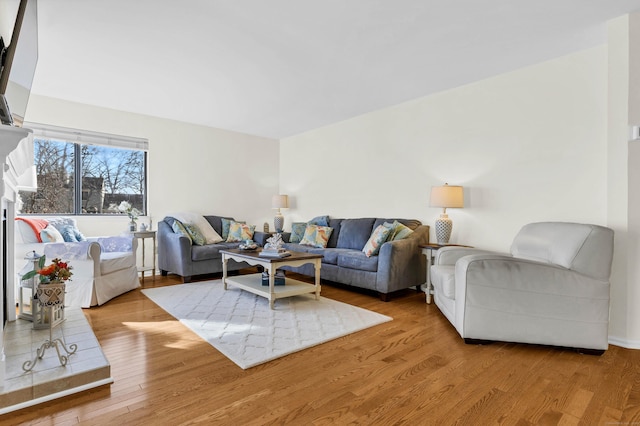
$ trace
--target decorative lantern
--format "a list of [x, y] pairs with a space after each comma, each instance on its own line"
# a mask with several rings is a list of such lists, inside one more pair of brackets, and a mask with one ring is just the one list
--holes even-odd
[[64, 286], [61, 294], [62, 302], [57, 304], [50, 309], [42, 306], [38, 301], [39, 275], [35, 275], [29, 279], [23, 280], [22, 277], [28, 272], [38, 270], [40, 260], [43, 256], [33, 251], [27, 254], [25, 258], [28, 262], [23, 269], [19, 272], [20, 278], [20, 288], [18, 301], [19, 309], [18, 318], [33, 321], [33, 329], [46, 329], [56, 326], [64, 320], [64, 305], [63, 301], [64, 295]]
[[38, 265], [39, 259], [43, 256], [33, 251], [27, 254], [24, 259], [28, 261], [19, 273], [20, 284], [18, 296], [18, 304], [19, 310], [18, 317], [25, 320], [32, 321], [35, 315], [36, 317], [40, 310], [37, 301], [36, 291], [38, 283], [38, 277], [37, 275], [31, 278], [24, 280], [22, 278], [27, 272], [38, 269]]

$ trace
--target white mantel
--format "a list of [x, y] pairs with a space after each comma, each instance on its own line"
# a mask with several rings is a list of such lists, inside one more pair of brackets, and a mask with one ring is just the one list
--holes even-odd
[[[16, 320], [15, 305], [14, 236], [15, 202], [17, 198], [19, 187], [28, 186], [31, 180], [34, 162], [34, 154], [31, 130], [18, 127], [2, 125], [0, 129], [0, 158], [2, 177], [2, 184], [0, 185], [2, 210], [6, 210], [6, 236], [0, 226], [0, 237], [7, 242], [7, 253], [2, 253], [2, 247], [0, 243], [0, 255], [6, 256], [7, 300], [3, 300], [3, 296], [0, 291], [0, 317], [3, 317], [6, 309], [9, 322]], [[4, 323], [0, 320], [0, 386], [3, 386], [5, 375]], [[0, 272], [2, 272], [2, 267], [0, 262]]]

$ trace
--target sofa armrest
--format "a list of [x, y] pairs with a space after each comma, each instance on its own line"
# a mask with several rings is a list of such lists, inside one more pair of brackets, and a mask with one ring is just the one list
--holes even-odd
[[93, 237], [86, 239], [91, 242], [95, 242], [99, 244], [103, 252], [129, 252], [137, 250], [137, 239], [132, 236], [134, 235], [123, 235], [121, 236], [99, 237]]
[[458, 260], [463, 257], [468, 255], [493, 254], [511, 256], [508, 254], [468, 247], [456, 246], [446, 246], [437, 250], [434, 259], [434, 265], [455, 265]]
[[[92, 257], [92, 250], [95, 254], [95, 250], [94, 246], [99, 246], [97, 243], [89, 241], [82, 241], [80, 242], [50, 243], [43, 243], [43, 253], [47, 259], [59, 258], [65, 261], [70, 260], [84, 260]], [[98, 252], [98, 259], [99, 257], [99, 250]]]
[[193, 273], [191, 265], [192, 261], [191, 255], [192, 253], [191, 241], [186, 237], [174, 232], [166, 222], [160, 221], [158, 225], [157, 233], [158, 243], [157, 253], [158, 257], [158, 266], [161, 271], [169, 271], [184, 276], [191, 276]]
[[380, 247], [378, 263], [378, 268], [376, 286], [376, 290], [382, 293], [389, 293], [397, 290], [419, 285], [423, 284], [426, 279], [426, 261], [419, 248], [419, 245], [427, 244], [429, 236], [429, 226], [419, 226], [410, 237], [400, 240], [386, 242]]

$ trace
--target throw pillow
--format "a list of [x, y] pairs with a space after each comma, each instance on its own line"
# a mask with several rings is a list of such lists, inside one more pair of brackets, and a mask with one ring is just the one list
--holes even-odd
[[222, 218], [221, 217], [222, 229], [222, 236], [223, 241], [226, 241], [228, 237], [231, 223], [234, 222], [245, 224], [247, 222], [243, 221], [236, 221], [232, 219]]
[[300, 243], [304, 235], [306, 229], [307, 223], [301, 222], [296, 222], [292, 223], [292, 231], [289, 240], [290, 243]]
[[247, 240], [252, 240], [255, 228], [255, 225], [247, 225], [242, 222], [237, 222], [233, 221], [230, 225], [228, 236], [226, 242], [241, 242]]
[[55, 227], [51, 226], [48, 226], [40, 231], [40, 236], [43, 243], [54, 242], [63, 242], [65, 241], [63, 237], [59, 231]]
[[177, 220], [174, 220], [172, 226], [172, 230], [176, 233], [189, 239], [190, 243], [193, 244], [193, 241], [191, 237], [181, 222]]
[[[201, 234], [205, 239], [205, 244], [215, 244], [224, 241], [220, 235], [216, 232], [208, 221], [200, 214], [189, 212], [181, 212], [170, 215], [180, 221], [184, 225], [191, 224], [197, 226]], [[198, 244], [195, 241], [194, 239], [194, 244]]]
[[75, 227], [71, 225], [64, 225], [59, 228], [59, 231], [65, 242], [76, 242], [81, 241], [76, 237]]
[[392, 231], [392, 228], [383, 224], [377, 227], [372, 233], [369, 239], [362, 250], [368, 258], [379, 253], [380, 246], [386, 242], [388, 238]]
[[327, 215], [322, 215], [324, 216], [319, 216], [315, 217], [308, 222], [308, 224], [314, 225], [323, 226], [327, 227], [329, 224], [329, 216]]
[[387, 222], [383, 225], [389, 225], [393, 226], [391, 235], [389, 237], [389, 241], [394, 241], [403, 239], [407, 237], [414, 232], [414, 231], [409, 228], [398, 221], [394, 221], [391, 225]]
[[41, 231], [46, 228], [49, 224], [47, 220], [43, 219], [32, 218], [22, 217], [16, 217], [15, 220], [16, 226], [21, 236], [24, 243], [34, 243], [43, 242], [41, 239]]
[[302, 245], [307, 245], [318, 248], [326, 248], [329, 238], [333, 230], [332, 228], [325, 226], [311, 225], [307, 225], [305, 231], [304, 235], [300, 243]]
[[191, 238], [193, 244], [202, 246], [207, 244], [205, 237], [197, 225], [188, 223], [183, 223], [184, 227]]

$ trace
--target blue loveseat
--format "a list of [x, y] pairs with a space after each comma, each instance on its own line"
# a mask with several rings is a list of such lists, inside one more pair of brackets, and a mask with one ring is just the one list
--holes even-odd
[[[173, 223], [176, 219], [172, 217], [165, 217], [158, 225], [157, 235], [158, 241], [158, 265], [161, 275], [165, 276], [170, 272], [182, 276], [184, 283], [190, 282], [193, 276], [223, 272], [220, 250], [237, 249], [241, 242], [221, 242], [213, 244], [199, 245], [192, 245], [191, 240], [187, 237], [175, 232], [172, 227]], [[232, 220], [234, 218], [211, 215], [203, 216], [219, 236], [223, 236], [222, 219]], [[234, 271], [249, 267], [248, 263], [229, 260], [228, 265], [228, 271]], [[255, 232], [253, 239], [261, 245], [271, 235], [261, 232]]]

